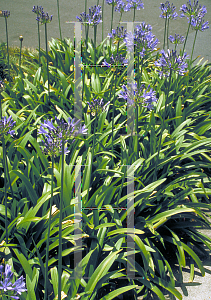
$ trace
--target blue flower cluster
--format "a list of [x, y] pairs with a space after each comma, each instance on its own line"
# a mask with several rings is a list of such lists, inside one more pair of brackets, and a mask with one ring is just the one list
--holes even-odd
[[38, 6], [38, 4], [36, 8], [36, 6], [33, 6], [32, 12], [33, 12], [38, 15], [42, 14], [43, 10], [43, 7], [42, 6]]
[[13, 273], [11, 270], [11, 266], [7, 264], [4, 272], [4, 266], [1, 265], [0, 268], [1, 279], [0, 282], [0, 295], [4, 295], [13, 299], [19, 299], [19, 296], [20, 294], [28, 290], [25, 288], [25, 284], [23, 276], [22, 276], [13, 283]]
[[126, 36], [125, 41], [129, 51], [133, 51], [133, 45], [137, 47], [137, 51], [141, 51], [139, 53], [142, 58], [150, 52], [151, 52], [156, 49], [157, 46], [159, 42], [160, 41], [156, 38], [155, 40], [155, 35], [153, 35], [151, 31], [152, 29], [151, 25], [146, 25], [145, 22], [142, 22], [139, 26], [138, 24], [134, 30], [134, 34], [131, 33], [131, 32], [127, 34], [127, 38]]
[[123, 28], [125, 27], [123, 26], [119, 27], [118, 26], [116, 30], [114, 29], [112, 29], [112, 33], [108, 33], [108, 37], [112, 39], [113, 39], [114, 43], [117, 43], [118, 41], [125, 40], [125, 39], [127, 35], [127, 30]]
[[110, 60], [110, 65], [104, 58], [104, 62], [102, 62], [102, 65], [105, 66], [110, 67], [112, 65], [120, 65], [124, 64], [124, 65], [128, 63], [128, 60], [123, 57], [122, 54], [117, 53], [117, 54], [114, 58], [113, 54], [111, 55]]
[[6, 10], [2, 10], [1, 13], [5, 18], [8, 18], [10, 15], [10, 11]]
[[80, 17], [76, 16], [76, 17], [83, 25], [87, 23], [88, 25], [95, 26], [102, 22], [102, 18], [101, 13], [102, 13], [101, 8], [102, 7], [98, 5], [97, 7], [95, 4], [94, 8], [92, 5], [89, 9], [89, 13], [87, 14], [84, 12], [80, 14], [82, 16]]
[[184, 17], [186, 16], [188, 20], [188, 23], [190, 23], [192, 28], [193, 29], [197, 31], [199, 31], [198, 30], [203, 32], [204, 30], [209, 28], [208, 24], [210, 23], [207, 20], [205, 23], [203, 18], [207, 12], [207, 10], [205, 6], [202, 6], [198, 4], [198, 1], [193, 0], [193, 4], [191, 4], [191, 0], [188, 1], [186, 6], [184, 3], [180, 9], [181, 13], [180, 17]]
[[[88, 129], [86, 129], [85, 125], [81, 126], [77, 129], [76, 130], [76, 125], [81, 121], [79, 120], [74, 123], [74, 119], [68, 118], [68, 122], [66, 123], [65, 124], [64, 120], [60, 120], [56, 117], [55, 116], [56, 123], [53, 124], [52, 119], [51, 121], [47, 120], [45, 120], [43, 124], [41, 124], [38, 134], [42, 134], [44, 136], [44, 140], [42, 140], [43, 148], [44, 146], [43, 152], [47, 154], [52, 155], [60, 154], [62, 150], [62, 142], [63, 140], [65, 144], [66, 143], [71, 139], [77, 135], [82, 134], [86, 134], [86, 133]], [[69, 152], [67, 147], [66, 149], [65, 147], [65, 155]]]
[[166, 1], [164, 5], [164, 3], [161, 3], [160, 10], [161, 8], [161, 12], [160, 17], [163, 18], [171, 19], [175, 20], [177, 18], [178, 14], [175, 12], [176, 8], [173, 4], [172, 2], [171, 6], [169, 1]]
[[140, 0], [127, 0], [127, 3], [121, 0], [106, 0], [106, 3], [110, 5], [110, 4], [114, 6], [116, 12], [120, 12], [121, 13], [129, 11], [133, 8], [134, 9], [140, 10], [142, 7], [144, 10], [144, 5], [142, 1]]
[[176, 45], [184, 43], [185, 38], [184, 37], [184, 36], [177, 34], [175, 34], [175, 36], [170, 35], [169, 38], [169, 39], [172, 44], [176, 44]]
[[41, 22], [42, 25], [48, 23], [50, 23], [52, 20], [53, 15], [49, 16], [48, 12], [46, 12], [46, 13], [42, 10], [37, 16], [36, 20], [39, 22]]
[[119, 98], [123, 98], [124, 100], [128, 101], [130, 105], [133, 105], [135, 100], [136, 103], [137, 101], [137, 104], [141, 104], [149, 110], [155, 109], [154, 108], [153, 102], [157, 103], [156, 92], [148, 85], [146, 88], [145, 84], [142, 84], [138, 92], [137, 85], [137, 84], [136, 82], [133, 84], [128, 84], [129, 86], [129, 90], [123, 83], [122, 89], [118, 96]]
[[14, 126], [16, 122], [14, 121], [13, 120], [11, 115], [7, 120], [6, 116], [4, 116], [0, 121], [0, 137], [4, 137], [2, 136], [9, 134], [13, 137], [15, 133], [15, 131], [11, 129], [14, 127]]
[[104, 105], [103, 99], [99, 100], [100, 99], [93, 99], [93, 101], [91, 101], [91, 103], [87, 101], [88, 107], [89, 105], [88, 112], [91, 112], [92, 117], [93, 116], [98, 115], [107, 107], [110, 102], [110, 101]]
[[158, 70], [159, 74], [162, 78], [163, 74], [165, 77], [169, 77], [170, 75], [170, 71], [178, 72], [179, 74], [183, 76], [187, 69], [188, 65], [185, 61], [187, 58], [188, 56], [185, 52], [183, 56], [177, 56], [176, 51], [173, 50], [171, 51], [168, 49], [166, 54], [164, 50], [161, 50], [161, 56], [159, 60], [155, 62], [155, 66], [157, 67], [161, 67], [161, 70]]

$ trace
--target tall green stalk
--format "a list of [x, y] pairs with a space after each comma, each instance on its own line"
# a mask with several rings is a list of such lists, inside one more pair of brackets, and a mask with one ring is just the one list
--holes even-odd
[[102, 42], [104, 37], [104, 31], [103, 33], [104, 30], [103, 23], [104, 9], [104, 0], [103, 0], [102, 7]]
[[[96, 117], [94, 123], [94, 131], [93, 142], [92, 146], [91, 159], [91, 170], [92, 168], [93, 160], [95, 145], [95, 136], [97, 121], [97, 114], [96, 112]], [[88, 202], [89, 196], [89, 187], [87, 193], [87, 198], [86, 202]], [[92, 172], [89, 173], [92, 174]], [[90, 183], [89, 184], [90, 186]]]
[[22, 48], [23, 36], [21, 36], [19, 37], [20, 43], [20, 48], [19, 61], [19, 68], [20, 70], [21, 62], [21, 56]]
[[135, 16], [136, 8], [134, 7], [133, 22], [135, 22]]
[[7, 179], [6, 172], [7, 174], [6, 169], [6, 162], [5, 164], [6, 158], [6, 153], [5, 140], [3, 135], [2, 139], [3, 155], [3, 160], [4, 176], [4, 190], [5, 206], [5, 228], [6, 240], [6, 244], [8, 244], [8, 227], [7, 210], [7, 191], [6, 187]]
[[170, 68], [169, 85], [168, 83], [167, 95], [165, 103], [164, 114], [162, 119], [161, 130], [160, 136], [158, 149], [158, 153], [155, 165], [154, 178], [155, 181], [157, 178], [157, 167], [159, 159], [159, 156], [161, 148], [162, 134], [164, 130], [165, 121], [167, 106], [168, 99], [169, 97], [169, 93], [171, 82], [172, 71]]
[[198, 31], [197, 29], [196, 31], [193, 44], [191, 56], [190, 63], [192, 62], [193, 53], [194, 51], [195, 43]]
[[63, 194], [64, 175], [64, 141], [62, 138], [62, 155], [61, 174], [61, 189], [60, 200], [60, 204], [59, 211], [60, 209], [59, 224], [59, 245], [58, 262], [58, 300], [61, 300], [61, 288], [62, 270], [62, 220]]
[[183, 56], [184, 52], [186, 44], [189, 31], [190, 27], [190, 21], [189, 23], [186, 35], [184, 44], [182, 52], [182, 54]]
[[169, 20], [168, 18], [167, 31], [167, 49], [169, 49], [169, 41], [168, 37], [169, 33]]
[[97, 25], [95, 25], [94, 28], [94, 65], [96, 65], [96, 43], [97, 29]]
[[47, 66], [47, 70], [48, 86], [48, 105], [50, 105], [50, 95], [49, 80], [49, 71], [48, 67], [49, 63], [48, 58], [48, 49], [47, 34], [47, 23], [43, 24], [45, 25], [45, 38], [46, 50]]
[[40, 55], [41, 57], [40, 52], [40, 26], [39, 21], [37, 21], [38, 27], [38, 42], [39, 56], [39, 67], [40, 65]]
[[[111, 23], [111, 27], [110, 31], [112, 34], [113, 20], [114, 6], [114, 5], [113, 1], [112, 4], [112, 14]], [[112, 41], [110, 38], [110, 48], [111, 50], [111, 45]]]
[[165, 22], [164, 35], [164, 40], [163, 49], [165, 49], [165, 45], [166, 31], [167, 19], [166, 17]]
[[53, 195], [53, 186], [54, 172], [53, 174], [54, 166], [54, 155], [52, 155], [52, 160], [51, 177], [51, 190], [50, 207], [49, 211], [48, 228], [47, 238], [46, 247], [46, 260], [45, 277], [45, 291], [44, 300], [47, 300], [48, 298], [48, 268], [49, 250], [49, 245], [50, 235], [51, 217], [52, 213]]
[[59, 25], [60, 39], [62, 40], [61, 26], [60, 21], [60, 17], [59, 4], [59, 0], [57, 0], [57, 5], [58, 19]]
[[9, 49], [8, 36], [8, 32], [7, 21], [7, 17], [5, 17], [5, 23], [6, 29], [6, 33], [7, 47], [7, 61], [8, 69], [9, 83], [10, 85], [10, 70], [9, 55]]

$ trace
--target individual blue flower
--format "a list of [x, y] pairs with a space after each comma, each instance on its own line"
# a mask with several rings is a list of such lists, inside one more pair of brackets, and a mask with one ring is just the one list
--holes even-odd
[[169, 1], [166, 1], [165, 4], [163, 3], [162, 2], [160, 7], [161, 11], [160, 17], [163, 18], [171, 19], [175, 20], [177, 18], [178, 14], [175, 12], [176, 8], [173, 4], [172, 2], [171, 6]]
[[139, 10], [142, 9], [140, 8], [144, 9], [144, 5], [142, 1], [140, 0], [127, 0], [128, 3], [130, 8], [133, 8]]
[[[127, 83], [127, 86], [123, 84], [122, 87], [122, 89], [119, 94], [118, 97], [123, 99], [127, 101], [131, 105], [135, 104], [134, 103], [134, 98], [137, 93], [137, 84], [135, 81], [133, 84], [129, 83]], [[128, 88], [129, 86], [129, 90]]]
[[93, 99], [93, 101], [91, 101], [91, 103], [87, 101], [88, 107], [88, 112], [91, 112], [92, 117], [93, 116], [98, 115], [103, 111], [104, 111], [106, 107], [107, 107], [110, 102], [110, 101], [105, 104], [107, 105], [104, 105], [103, 99], [99, 100], [100, 99]]
[[188, 56], [185, 52], [183, 56], [177, 56], [176, 51], [172, 50], [171, 52], [168, 48], [167, 53], [163, 50], [160, 51], [161, 56], [159, 60], [155, 62], [155, 66], [161, 68], [161, 71], [160, 69], [158, 70], [159, 74], [162, 78], [163, 74], [165, 77], [169, 77], [170, 73], [170, 71], [178, 72], [180, 74], [179, 75], [183, 76], [187, 69], [188, 65], [185, 61], [187, 58]]
[[183, 37], [185, 36], [180, 35], [175, 33], [175, 36], [170, 35], [169, 38], [169, 39], [172, 44], [176, 44], [176, 45], [184, 43], [185, 38]]
[[[20, 278], [16, 280], [14, 284], [12, 285], [14, 292], [15, 292], [20, 295], [24, 292], [28, 290], [25, 288], [25, 285], [24, 278], [22, 275]], [[15, 299], [17, 298], [12, 297]]]
[[2, 136], [10, 134], [12, 138], [14, 136], [15, 132], [13, 129], [14, 126], [16, 122], [14, 121], [13, 120], [11, 115], [9, 118], [8, 117], [7, 119], [5, 115], [0, 121], [0, 137], [4, 137]]
[[5, 18], [8, 18], [10, 15], [10, 11], [6, 10], [2, 10], [1, 13]]
[[184, 17], [186, 16], [189, 21], [192, 16], [196, 17], [197, 16], [199, 16], [204, 17], [207, 12], [207, 10], [205, 6], [202, 6], [198, 4], [198, 1], [193, 0], [193, 4], [191, 4], [191, 0], [190, 0], [187, 2], [187, 6], [186, 4], [183, 4], [179, 11], [181, 11], [182, 12], [180, 16], [180, 17]]
[[52, 20], [53, 15], [49, 16], [48, 12], [46, 12], [46, 13], [42, 10], [39, 15], [38, 14], [36, 20], [39, 22], [41, 22], [41, 25], [46, 24], [51, 22]]

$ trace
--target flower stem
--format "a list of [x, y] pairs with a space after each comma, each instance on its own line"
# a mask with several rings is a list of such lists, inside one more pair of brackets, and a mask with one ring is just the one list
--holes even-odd
[[165, 22], [164, 35], [164, 40], [163, 49], [165, 49], [165, 43], [166, 31], [167, 19], [166, 17]]
[[165, 103], [164, 114], [162, 119], [161, 130], [159, 141], [158, 152], [157, 158], [155, 164], [154, 180], [157, 180], [157, 167], [159, 159], [159, 156], [161, 148], [162, 134], [164, 130], [165, 116], [166, 116], [167, 104], [169, 96], [169, 92], [171, 83], [171, 79], [172, 71], [170, 68], [169, 85], [168, 83], [167, 95]]
[[62, 39], [61, 26], [60, 22], [60, 18], [59, 5], [59, 0], [57, 0], [57, 4], [58, 18], [59, 25], [60, 37], [61, 41]]
[[40, 65], [40, 32], [39, 25], [39, 21], [37, 22], [38, 26], [38, 41], [39, 55], [39, 67]]
[[61, 175], [61, 191], [60, 200], [60, 204], [59, 211], [60, 209], [59, 226], [59, 245], [58, 262], [58, 300], [61, 300], [61, 288], [62, 270], [62, 215], [63, 197], [63, 193], [64, 175], [64, 141], [62, 138], [62, 158]]
[[166, 36], [167, 40], [167, 49], [169, 49], [169, 41], [168, 37], [169, 33], [169, 20], [168, 18], [167, 27], [167, 38]]
[[45, 23], [45, 36], [46, 50], [47, 65], [47, 71], [48, 85], [48, 105], [50, 105], [50, 96], [49, 81], [49, 74], [48, 63], [49, 65], [48, 60], [48, 49], [47, 34], [47, 23]]
[[194, 50], [196, 38], [197, 36], [198, 30], [196, 30], [196, 31], [193, 44], [192, 51], [191, 55], [190, 64], [192, 63], [192, 58]]
[[97, 27], [95, 24], [94, 29], [94, 65], [96, 65], [96, 41], [97, 31]]
[[186, 44], [189, 31], [190, 27], [190, 21], [189, 23], [186, 35], [184, 44], [182, 52], [182, 54], [183, 56], [184, 52]]
[[135, 14], [136, 10], [134, 6], [134, 13], [133, 18], [133, 22], [135, 22]]
[[52, 161], [51, 178], [51, 190], [50, 207], [49, 211], [48, 228], [47, 238], [46, 247], [46, 260], [45, 277], [45, 293], [44, 300], [47, 300], [48, 298], [48, 267], [49, 249], [50, 232], [51, 220], [52, 211], [53, 195], [53, 181], [54, 175], [53, 177], [54, 163], [54, 155], [52, 155]]
[[8, 34], [7, 21], [7, 17], [5, 17], [5, 23], [6, 29], [6, 33], [7, 47], [7, 56], [8, 70], [9, 83], [10, 85], [10, 71], [9, 56], [9, 49], [8, 38]]
[[6, 185], [7, 181], [6, 176], [6, 162], [5, 164], [6, 159], [6, 155], [5, 140], [3, 135], [2, 139], [3, 153], [3, 160], [4, 176], [4, 190], [5, 206], [5, 224], [6, 240], [6, 244], [8, 244], [8, 228], [7, 211], [7, 192]]
[[[111, 28], [110, 32], [112, 33], [113, 21], [114, 5], [112, 1], [112, 13], [111, 24]], [[112, 39], [110, 39], [110, 47], [111, 49], [111, 45]]]
[[104, 37], [104, 33], [103, 30], [104, 32], [103, 28], [104, 29], [103, 25], [103, 21], [104, 9], [104, 0], [103, 0], [102, 7], [102, 42]]
[[19, 62], [19, 68], [20, 70], [21, 62], [21, 58], [22, 44], [22, 40], [20, 40], [20, 49]]

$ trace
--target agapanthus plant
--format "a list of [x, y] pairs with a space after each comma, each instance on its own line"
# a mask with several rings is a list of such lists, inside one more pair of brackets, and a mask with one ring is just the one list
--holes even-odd
[[80, 14], [82, 16], [80, 17], [76, 16], [76, 17], [83, 25], [87, 24], [91, 26], [95, 26], [102, 22], [102, 18], [101, 13], [102, 13], [101, 6], [98, 5], [97, 7], [95, 4], [94, 8], [92, 5], [89, 9], [89, 13], [84, 12]]
[[67, 123], [55, 117], [55, 123], [51, 120], [46, 120], [41, 125], [38, 133], [43, 135], [44, 139], [42, 142], [43, 148], [43, 152], [51, 156], [52, 158], [52, 170], [51, 187], [51, 191], [50, 210], [48, 224], [48, 230], [46, 250], [46, 258], [45, 281], [45, 300], [48, 299], [48, 266], [49, 244], [50, 233], [51, 219], [52, 210], [53, 188], [53, 180], [54, 160], [54, 156], [62, 154], [61, 185], [60, 207], [59, 230], [59, 242], [58, 275], [58, 299], [62, 300], [61, 299], [61, 288], [62, 266], [62, 217], [63, 195], [63, 187], [64, 165], [64, 155], [68, 153], [68, 148], [63, 145], [72, 140], [72, 144], [76, 136], [80, 134], [86, 134], [87, 130], [84, 125], [77, 128], [78, 123], [79, 124], [80, 120], [74, 122], [74, 119], [68, 118]]
[[27, 291], [24, 280], [23, 276], [22, 276], [13, 283], [14, 280], [13, 279], [14, 274], [11, 270], [11, 266], [7, 264], [6, 263], [5, 269], [3, 265], [0, 266], [0, 296], [7, 297], [9, 297], [5, 299], [20, 299], [19, 296], [20, 295], [24, 292]]
[[136, 9], [139, 10], [142, 8], [143, 9], [144, 9], [144, 5], [142, 1], [140, 0], [127, 0], [128, 3], [125, 5], [130, 9], [134, 9], [133, 23], [135, 20], [135, 13]]
[[172, 72], [178, 72], [180, 76], [181, 75], [183, 76], [185, 73], [188, 66], [187, 62], [186, 64], [186, 58], [187, 60], [188, 56], [186, 53], [182, 56], [180, 56], [176, 54], [176, 50], [174, 51], [175, 50], [170, 51], [169, 48], [165, 54], [165, 50], [161, 50], [160, 55], [161, 53], [161, 56], [158, 61], [155, 61], [155, 66], [161, 68], [161, 70], [156, 70], [158, 71], [160, 76], [163, 77], [161, 76], [169, 77], [171, 71]]
[[[181, 11], [180, 18], [181, 16], [181, 18], [186, 16], [189, 24], [188, 27], [184, 44], [183, 51], [182, 53], [184, 53], [185, 48], [189, 31], [191, 24], [193, 29], [196, 29], [196, 36], [195, 34], [194, 44], [195, 46], [195, 41], [198, 30], [197, 29], [198, 28], [203, 29], [200, 31], [203, 31], [208, 28], [208, 23], [206, 22], [202, 24], [202, 19], [205, 15], [207, 12], [207, 10], [205, 6], [203, 6], [199, 5], [198, 1], [193, 0], [193, 4], [191, 4], [191, 0], [190, 0], [187, 2], [187, 6], [186, 4], [183, 4], [179, 11]], [[194, 46], [193, 46], [192, 51], [193, 53], [193, 50]], [[192, 54], [191, 56], [191, 61], [192, 59]]]
[[[166, 34], [168, 38], [169, 27], [169, 20], [175, 20], [177, 18], [178, 14], [175, 12], [176, 8], [173, 4], [172, 2], [171, 6], [169, 1], [166, 1], [164, 5], [164, 3], [161, 3], [160, 10], [161, 8], [161, 12], [160, 17], [164, 19], [165, 19], [164, 39], [164, 41], [163, 49], [165, 48], [165, 44]], [[167, 40], [167, 49], [168, 47], [168, 39]]]
[[204, 32], [203, 31], [209, 28], [209, 23], [208, 21], [204, 22], [203, 17], [200, 15], [196, 16], [195, 18], [195, 16], [191, 16], [190, 22], [192, 29], [194, 29], [196, 31], [195, 35], [192, 49], [191, 58], [190, 60], [192, 61], [193, 51], [194, 51], [195, 43], [198, 31]]

